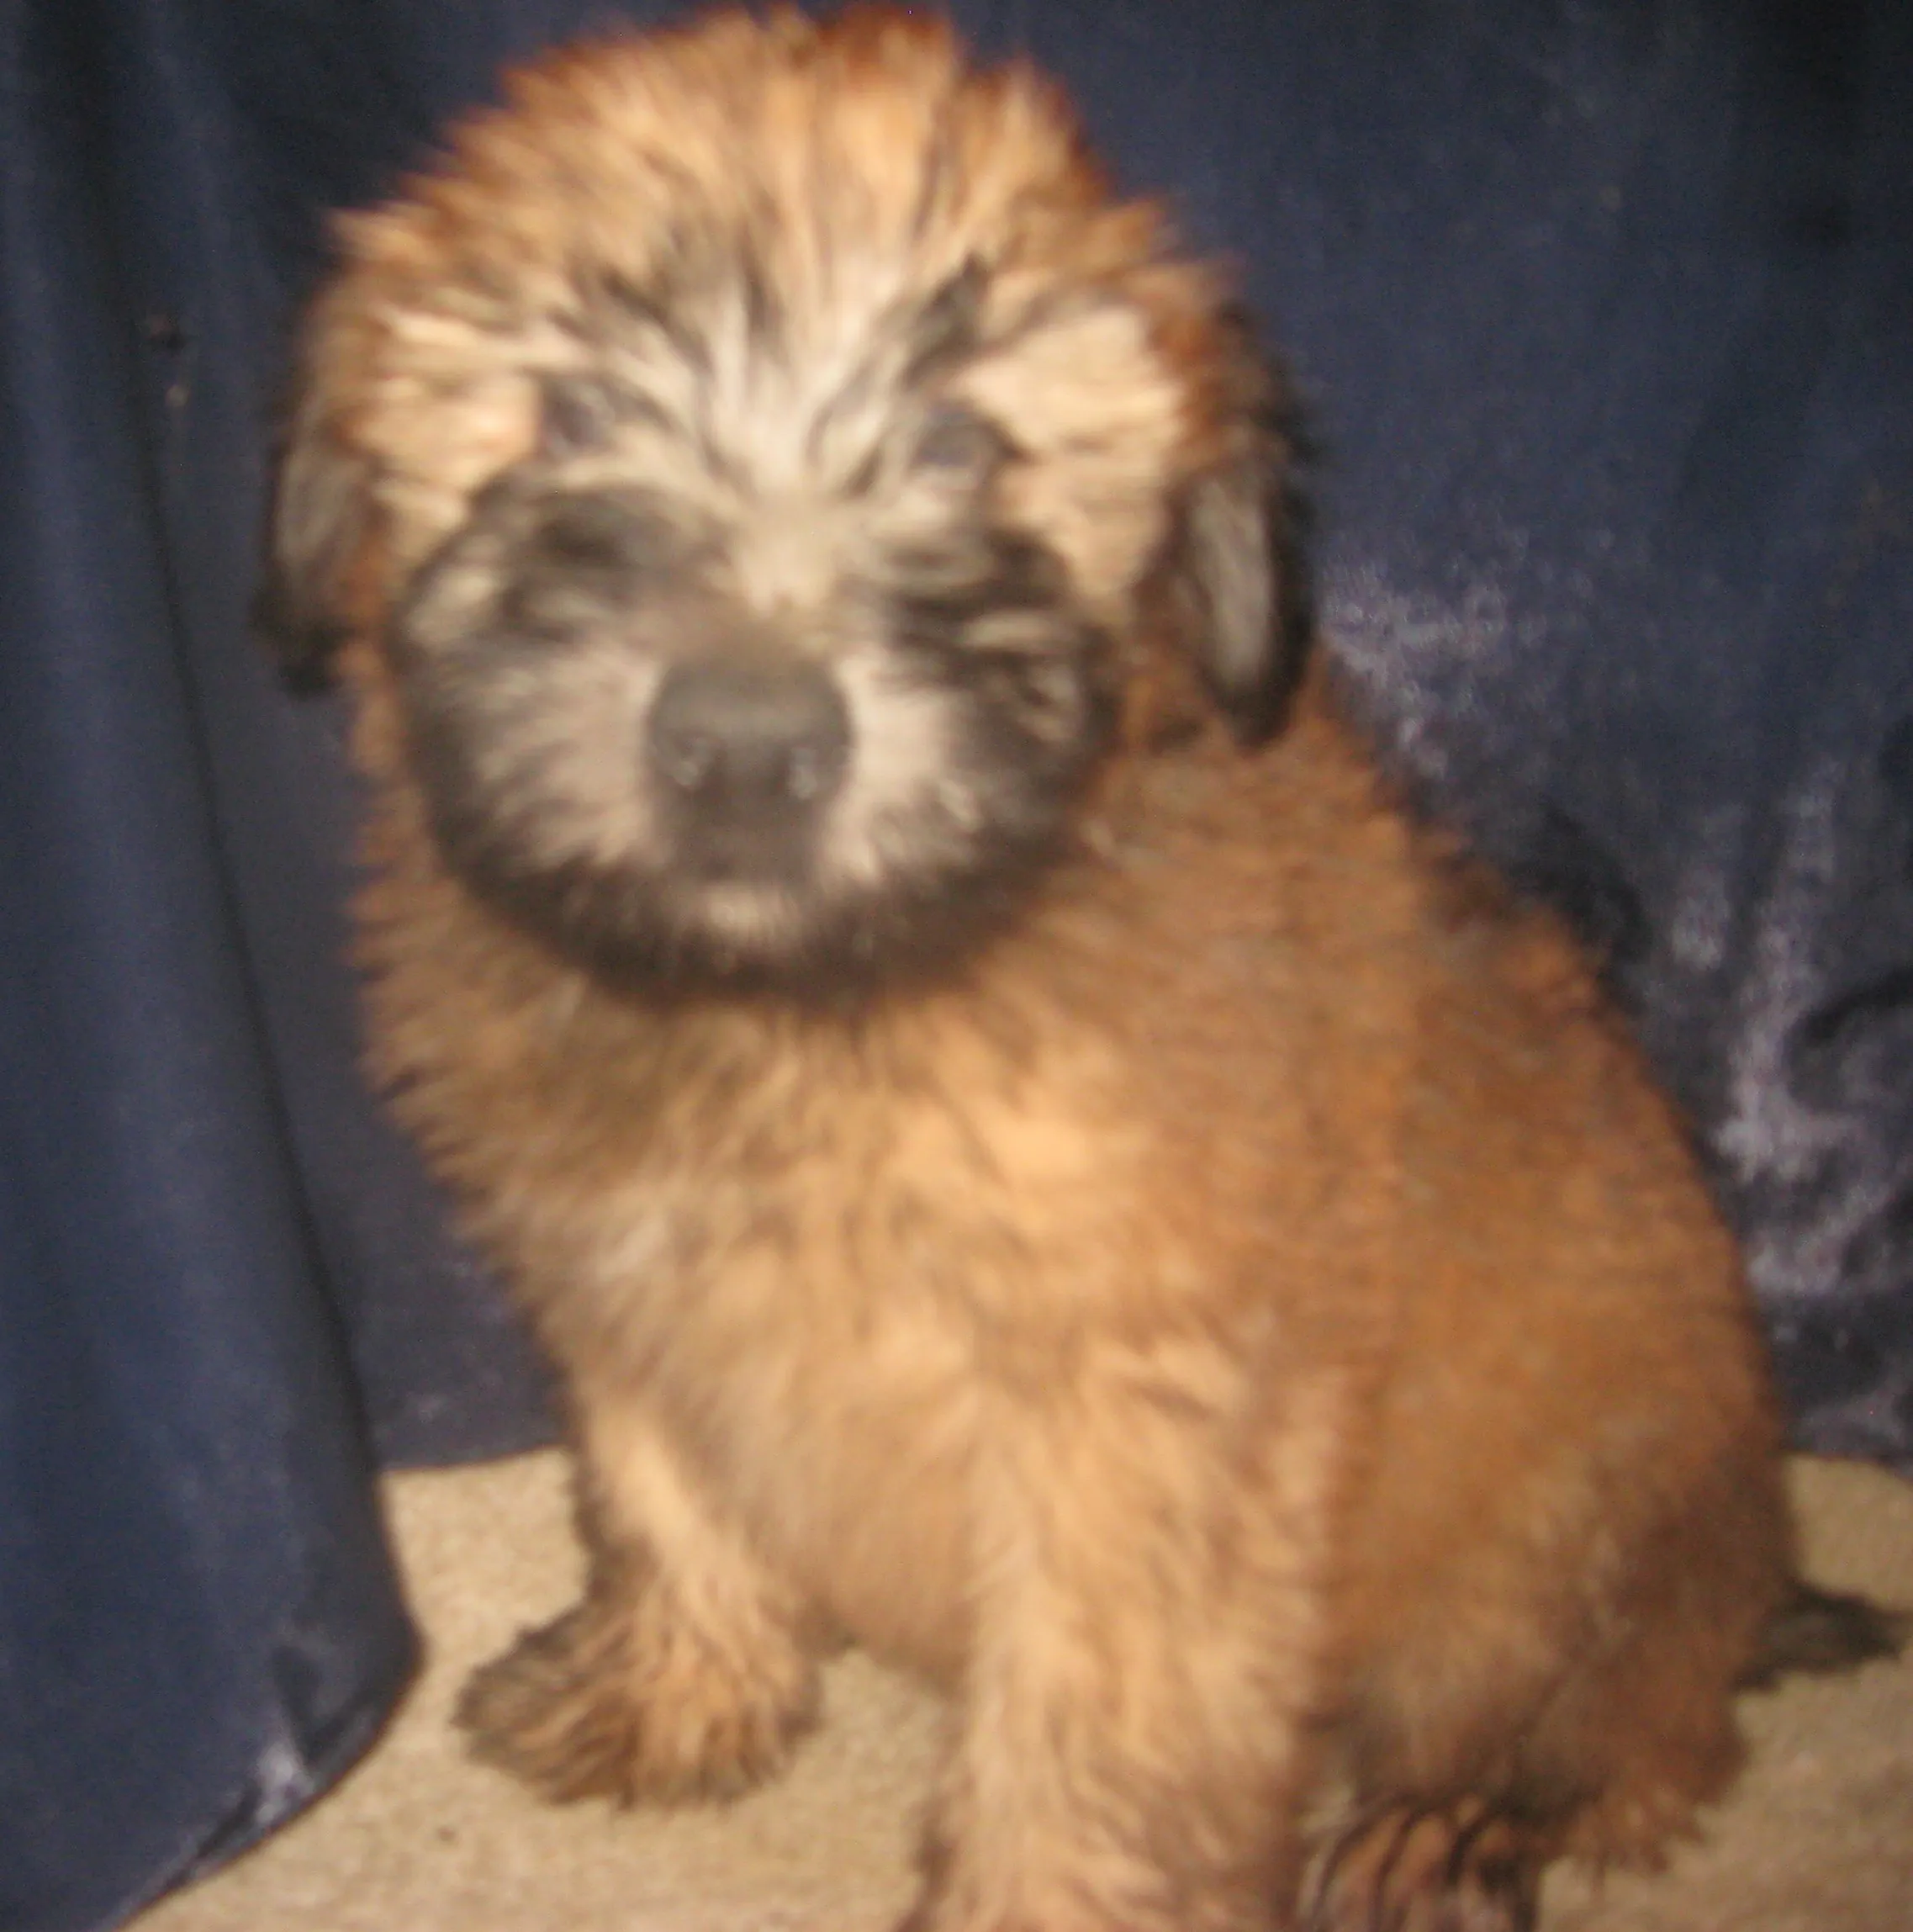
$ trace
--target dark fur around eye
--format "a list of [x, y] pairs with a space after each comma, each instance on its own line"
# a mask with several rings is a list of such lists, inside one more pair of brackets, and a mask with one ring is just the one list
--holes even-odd
[[541, 386], [540, 452], [546, 457], [558, 459], [603, 449], [611, 443], [621, 428], [634, 422], [660, 421], [656, 408], [644, 399], [608, 382], [582, 375], [549, 376]]
[[1062, 613], [1068, 602], [1068, 577], [1063, 564], [1046, 547], [1030, 537], [990, 527], [967, 527], [954, 532], [943, 542], [896, 553], [891, 559], [894, 611], [901, 639], [907, 644], [955, 649], [963, 646], [969, 631], [983, 619], [1010, 611]]
[[1102, 681], [1108, 664], [1105, 638], [1074, 605], [1065, 567], [1044, 545], [1023, 535], [986, 528], [970, 528], [946, 542], [893, 558], [892, 620], [899, 649], [922, 660], [933, 676], [971, 691], [988, 707], [998, 728], [1038, 742], [1067, 762], [1091, 754], [1107, 723]]
[[993, 472], [1010, 452], [1009, 441], [998, 426], [975, 410], [961, 403], [946, 400], [934, 405], [922, 422], [909, 458], [915, 470], [954, 482], [979, 482]]
[[560, 490], [524, 469], [510, 472], [479, 493], [469, 519], [416, 573], [395, 611], [391, 636], [402, 657], [418, 648], [460, 654], [476, 637], [553, 643], [598, 630], [679, 578], [696, 541], [671, 520], [667, 501], [642, 490]]
[[564, 627], [581, 615], [626, 606], [641, 595], [676, 549], [668, 527], [640, 496], [605, 492], [584, 492], [553, 497], [540, 507], [520, 540], [500, 608], [508, 623], [531, 633]]

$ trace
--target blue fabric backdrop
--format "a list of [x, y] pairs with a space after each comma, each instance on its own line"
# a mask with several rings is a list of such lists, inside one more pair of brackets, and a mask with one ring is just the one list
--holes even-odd
[[[0, 13], [0, 1927], [85, 1932], [252, 1839], [331, 1779], [372, 1734], [409, 1668], [410, 1644], [373, 1504], [375, 1464], [500, 1453], [547, 1432], [540, 1379], [492, 1286], [444, 1236], [431, 1193], [359, 1086], [341, 934], [351, 806], [334, 707], [279, 691], [243, 636], [273, 394], [290, 315], [321, 259], [320, 210], [375, 195], [450, 109], [485, 95], [499, 62], [608, 12], [586, 0], [10, 0]], [[1124, 177], [1171, 194], [1195, 238], [1235, 255], [1254, 301], [1293, 356], [1323, 440], [1322, 565], [1329, 633], [1404, 775], [1600, 945], [1662, 1070], [1688, 1104], [1747, 1251], [1805, 1444], [1913, 1464], [1913, 8], [1898, 0], [1217, 0], [970, 2], [954, 11], [991, 48], [1028, 47], [1065, 77]]]

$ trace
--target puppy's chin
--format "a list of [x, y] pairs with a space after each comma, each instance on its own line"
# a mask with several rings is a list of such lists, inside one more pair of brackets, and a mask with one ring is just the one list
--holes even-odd
[[[1072, 731], [1046, 744], [1007, 722], [988, 696], [959, 689], [906, 689], [879, 697], [851, 676], [852, 712], [864, 723], [836, 791], [815, 804], [783, 798], [707, 808], [674, 795], [656, 763], [630, 749], [647, 738], [646, 675], [607, 680], [600, 703], [572, 703], [573, 695], [600, 696], [595, 677], [568, 678], [564, 652], [547, 653], [528, 692], [514, 675], [493, 688], [480, 651], [447, 681], [430, 664], [407, 682], [413, 767], [441, 862], [466, 890], [546, 950], [624, 995], [655, 999], [699, 995], [764, 996], [838, 1009], [955, 976], [1016, 918], [1028, 897], [1070, 850], [1075, 807], [1109, 741], [1107, 707], [1086, 673], [1077, 684]], [[920, 717], [939, 754], [925, 761], [908, 723]]]
[[998, 841], [987, 862], [928, 881], [872, 892], [824, 881], [809, 862], [785, 856], [783, 877], [723, 876], [577, 865], [526, 871], [441, 839], [449, 866], [468, 890], [542, 949], [621, 996], [648, 1002], [717, 998], [770, 999], [816, 1009], [843, 1011], [958, 977], [992, 939], [1015, 923], [1018, 912], [1066, 841], [1062, 820], [1014, 844]]

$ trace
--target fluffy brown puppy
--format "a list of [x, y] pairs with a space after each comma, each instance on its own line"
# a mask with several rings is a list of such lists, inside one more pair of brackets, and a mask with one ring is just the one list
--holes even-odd
[[774, 1771], [813, 1709], [819, 1650], [848, 1636], [947, 1682], [959, 1714], [914, 1924], [939, 1932], [1525, 1926], [1550, 1857], [1651, 1860], [1735, 1767], [1730, 1691], [1752, 1661], [1789, 1568], [1773, 1409], [1735, 1259], [1674, 1120], [1552, 924], [1502, 905], [1393, 810], [1313, 680], [1276, 731], [1308, 617], [1291, 534], [1283, 400], [1213, 269], [1179, 255], [1155, 208], [1112, 199], [1056, 94], [1023, 66], [976, 72], [936, 24], [864, 9], [822, 25], [726, 12], [663, 36], [603, 40], [536, 63], [394, 203], [343, 225], [341, 268], [314, 310], [278, 500], [270, 617], [296, 655], [340, 654], [373, 800], [359, 923], [376, 1072], [526, 1307], [566, 1385], [591, 1576], [582, 1603], [478, 1675], [462, 1713], [481, 1752], [555, 1798], [723, 1792]]

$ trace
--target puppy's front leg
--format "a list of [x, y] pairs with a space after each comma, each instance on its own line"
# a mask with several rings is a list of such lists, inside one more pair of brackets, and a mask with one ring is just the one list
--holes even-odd
[[926, 1858], [928, 1888], [907, 1932], [1243, 1932], [1280, 1924], [1296, 1882], [1295, 1814], [1323, 1644], [1324, 1551], [1346, 1396], [1329, 1379], [1272, 1392], [1253, 1362], [1220, 1337], [1184, 1336], [1149, 1345], [1086, 1343], [1060, 1385], [1000, 1395], [978, 1470], [979, 1606], [959, 1735]]
[[458, 1712], [478, 1754], [556, 1801], [602, 1795], [623, 1802], [731, 1795], [779, 1768], [815, 1705], [815, 1664], [798, 1638], [799, 1606], [737, 1532], [709, 1505], [663, 1432], [626, 1391], [577, 1380], [581, 1522], [591, 1569], [581, 1602], [473, 1675]]

